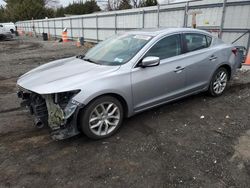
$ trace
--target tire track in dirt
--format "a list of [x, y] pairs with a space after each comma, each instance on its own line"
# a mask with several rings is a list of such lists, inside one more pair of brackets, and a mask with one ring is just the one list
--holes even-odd
[[15, 107], [17, 108], [13, 108], [2, 110], [0, 110], [0, 114], [5, 113], [13, 112], [14, 111], [18, 111], [22, 109], [21, 107]]
[[241, 84], [237, 83], [238, 84], [234, 84], [230, 85], [230, 89], [229, 87], [228, 92], [232, 93], [236, 92], [239, 92], [239, 90], [248, 89], [250, 88], [250, 83], [245, 83]]

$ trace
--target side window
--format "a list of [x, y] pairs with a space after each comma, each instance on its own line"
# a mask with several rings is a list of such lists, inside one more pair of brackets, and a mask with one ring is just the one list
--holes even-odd
[[159, 59], [164, 59], [179, 55], [181, 54], [180, 37], [180, 35], [171, 35], [173, 36], [166, 37], [157, 42], [146, 54], [145, 57], [151, 56], [155, 56], [161, 58]]
[[184, 48], [185, 52], [189, 52], [199, 50], [205, 48], [207, 48], [208, 47], [207, 40], [206, 36], [201, 34], [189, 33], [191, 34], [184, 34]]

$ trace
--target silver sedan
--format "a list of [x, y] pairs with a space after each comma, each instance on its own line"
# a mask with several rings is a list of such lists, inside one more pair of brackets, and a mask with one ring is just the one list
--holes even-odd
[[108, 137], [116, 132], [121, 125], [125, 117], [130, 117], [135, 114], [180, 98], [201, 92], [206, 91], [213, 96], [219, 96], [223, 94], [228, 82], [239, 66], [237, 49], [204, 31], [184, 28], [163, 29], [135, 31], [115, 36], [100, 43], [86, 53], [75, 57], [55, 61], [41, 66], [21, 76], [17, 83], [19, 87], [18, 96], [23, 99], [22, 104], [28, 107], [35, 118], [36, 127], [48, 126], [52, 129], [51, 134], [54, 139], [64, 139], [78, 134], [82, 132], [92, 139], [99, 139]]

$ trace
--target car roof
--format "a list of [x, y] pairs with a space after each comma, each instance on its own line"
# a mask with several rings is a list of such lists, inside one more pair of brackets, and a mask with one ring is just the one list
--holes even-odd
[[148, 28], [150, 29], [145, 29], [135, 30], [127, 32], [127, 33], [131, 34], [144, 35], [157, 36], [163, 34], [169, 34], [179, 32], [197, 32], [202, 34], [211, 35], [209, 32], [202, 30], [190, 28]]

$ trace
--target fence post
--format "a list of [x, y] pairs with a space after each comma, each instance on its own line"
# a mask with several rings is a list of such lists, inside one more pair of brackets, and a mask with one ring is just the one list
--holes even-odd
[[[247, 53], [249, 53], [250, 48], [250, 29], [249, 32], [248, 38], [247, 49]], [[249, 54], [249, 55], [250, 55], [250, 54]]]
[[62, 24], [62, 32], [64, 29], [63, 19], [61, 20]]
[[115, 34], [117, 34], [117, 13], [115, 13]]
[[160, 26], [160, 4], [157, 4], [157, 28], [161, 27]]
[[37, 21], [38, 29], [38, 36], [40, 33], [40, 25], [39, 21]]
[[227, 0], [224, 0], [223, 5], [223, 7], [222, 14], [220, 27], [219, 38], [222, 38], [222, 34], [224, 26], [225, 16], [226, 10], [226, 6]]
[[42, 19], [42, 28], [44, 34], [44, 21]]
[[48, 31], [48, 36], [50, 36], [50, 31], [49, 20], [47, 18]]
[[72, 23], [72, 19], [70, 17], [70, 26], [71, 36], [72, 42], [73, 40], [73, 34]]
[[27, 25], [25, 21], [24, 23], [24, 27], [25, 33], [27, 30]]
[[142, 10], [142, 27], [143, 29], [145, 25], [144, 21], [145, 23], [145, 17], [144, 16], [145, 12], [146, 11]]
[[99, 41], [98, 30], [98, 15], [96, 15], [96, 37], [97, 43]]
[[82, 25], [81, 23], [82, 27], [82, 37], [84, 37], [84, 17], [82, 17]]
[[185, 6], [184, 15], [184, 20], [183, 27], [187, 27], [188, 17], [189, 3], [188, 1]]
[[55, 40], [57, 37], [56, 33], [56, 29], [55, 18], [54, 21], [54, 36]]

